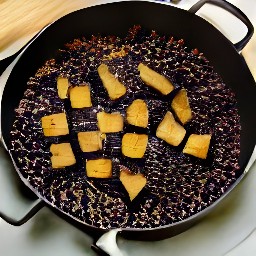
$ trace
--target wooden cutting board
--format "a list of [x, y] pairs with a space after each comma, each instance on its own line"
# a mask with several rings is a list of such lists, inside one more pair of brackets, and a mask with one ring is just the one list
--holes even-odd
[[[63, 16], [69, 13], [89, 6], [101, 4], [114, 1], [108, 0], [0, 0], [0, 60], [5, 58], [15, 53], [24, 45], [39, 31], [46, 25]], [[250, 53], [255, 52], [256, 46], [256, 35], [254, 35], [252, 39], [243, 51], [243, 54], [250, 69], [255, 79], [256, 79], [256, 73], [255, 56]], [[181, 3], [189, 3], [191, 2], [187, 0]], [[256, 21], [254, 18], [252, 21], [254, 25]], [[249, 15], [250, 20], [251, 18], [256, 16]], [[173, 0], [173, 3], [180, 1]], [[231, 1], [236, 4], [235, 0]]]
[[66, 14], [79, 9], [89, 6], [101, 3], [107, 1], [87, 0], [26, 0], [0, 0], [0, 59], [2, 59], [6, 56], [1, 56], [1, 54], [10, 48], [14, 49], [14, 51], [21, 46], [24, 40], [24, 44], [46, 25], [61, 17]]

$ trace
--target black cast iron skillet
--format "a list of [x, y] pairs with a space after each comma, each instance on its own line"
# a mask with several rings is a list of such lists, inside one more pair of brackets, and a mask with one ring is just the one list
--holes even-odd
[[[201, 212], [183, 221], [170, 225], [157, 228], [141, 230], [135, 229], [124, 229], [122, 234], [133, 239], [144, 239], [157, 240], [179, 234], [187, 229], [204, 216], [237, 185], [244, 175], [244, 170], [254, 149], [256, 138], [255, 128], [256, 124], [256, 116], [251, 114], [256, 108], [255, 98], [256, 92], [255, 82], [243, 58], [239, 53], [250, 39], [253, 33], [253, 26], [246, 16], [237, 8], [223, 0], [201, 0], [188, 11], [165, 5], [143, 1], [135, 1], [112, 3], [84, 9], [70, 14], [56, 21], [36, 37], [23, 53], [11, 73], [4, 90], [2, 100], [1, 121], [2, 139], [7, 151], [10, 138], [10, 133], [14, 119], [14, 110], [18, 105], [24, 93], [28, 79], [35, 74], [36, 70], [44, 64], [47, 59], [54, 58], [57, 49], [61, 48], [65, 43], [81, 36], [90, 36], [97, 33], [104, 35], [114, 34], [122, 37], [135, 24], [139, 24], [146, 28], [155, 30], [162, 34], [173, 35], [177, 38], [182, 38], [192, 47], [200, 49], [210, 61], [227, 85], [231, 87], [237, 96], [242, 128], [241, 141], [241, 154], [239, 160], [241, 168], [241, 175], [235, 184], [216, 202]], [[206, 2], [219, 6], [233, 14], [247, 26], [248, 31], [245, 37], [239, 42], [233, 45], [228, 39], [209, 23], [195, 14]], [[44, 204], [44, 198], [40, 198], [36, 206], [20, 221], [13, 220], [2, 214], [0, 215], [13, 225], [20, 225], [39, 210]], [[99, 234], [104, 231], [86, 224], [83, 225], [57, 211], [58, 214], [77, 225], [97, 231]], [[17, 168], [18, 175], [22, 176]]]

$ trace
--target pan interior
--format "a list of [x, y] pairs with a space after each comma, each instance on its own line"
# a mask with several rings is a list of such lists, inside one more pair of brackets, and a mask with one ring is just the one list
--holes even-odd
[[[232, 165], [232, 171], [216, 168], [218, 175], [224, 179], [220, 183], [222, 188], [214, 186], [216, 182], [214, 178], [211, 160], [203, 165], [204, 171], [199, 168], [194, 172], [185, 165], [174, 175], [169, 176], [164, 173], [161, 185], [166, 188], [165, 179], [170, 186], [168, 198], [173, 198], [168, 201], [165, 196], [160, 195], [164, 192], [159, 191], [160, 186], [152, 186], [144, 191], [132, 205], [127, 200], [127, 195], [118, 179], [118, 174], [111, 182], [111, 189], [109, 181], [87, 180], [82, 166], [78, 172], [67, 168], [54, 173], [49, 171], [49, 154], [44, 155], [46, 165], [39, 164], [35, 161], [30, 161], [27, 150], [29, 145], [33, 155], [32, 159], [36, 160], [34, 149], [36, 149], [41, 158], [41, 153], [50, 152], [47, 148], [49, 144], [34, 143], [28, 140], [25, 151], [19, 152], [11, 142], [10, 130], [14, 131], [12, 127], [13, 122], [16, 118], [13, 109], [17, 107], [27, 87], [27, 80], [31, 87], [35, 88], [39, 80], [41, 85], [44, 84], [45, 88], [51, 88], [49, 84], [53, 84], [59, 71], [54, 72], [55, 64], [50, 62], [44, 65], [45, 61], [54, 57], [57, 61], [62, 61], [66, 57], [56, 55], [56, 50], [63, 47], [64, 43], [83, 35], [88, 39], [96, 31], [104, 36], [109, 35], [123, 36], [133, 24], [141, 24], [146, 30], [156, 29], [160, 35], [173, 35], [177, 40], [181, 38], [188, 42], [190, 50], [197, 47], [201, 50], [207, 49], [205, 54], [210, 60], [217, 50], [206, 39], [203, 33], [204, 29], [210, 27], [205, 22], [183, 11], [174, 8], [148, 3], [131, 2], [108, 5], [88, 9], [72, 14], [57, 22], [47, 30], [35, 41], [24, 55], [14, 70], [8, 82], [3, 99], [3, 112], [9, 113], [5, 118], [3, 133], [5, 139], [9, 144], [10, 150], [17, 160], [17, 164], [22, 175], [26, 178], [36, 191], [63, 211], [72, 215], [88, 224], [105, 228], [116, 227], [151, 227], [162, 226], [185, 219], [206, 207], [220, 197], [237, 178], [242, 172], [236, 172], [237, 166]], [[243, 96], [238, 96], [238, 101], [242, 125], [240, 165], [242, 169], [249, 157], [248, 153], [251, 149], [251, 145], [255, 145], [255, 140], [246, 139], [250, 134], [250, 128], [247, 129], [247, 116], [248, 104], [242, 101]], [[245, 70], [244, 75], [249, 85], [252, 81], [244, 65], [230, 43], [210, 26], [213, 32], [209, 36], [218, 36], [232, 59]], [[202, 188], [203, 194], [193, 196], [200, 198], [201, 202], [191, 211], [191, 205], [196, 202], [190, 199], [191, 188], [184, 185], [193, 175], [200, 176], [194, 186]], [[222, 58], [222, 64], [216, 67], [220, 74], [225, 73], [224, 81], [234, 81], [232, 70], [224, 71]], [[201, 36], [195, 38], [187, 27], [192, 19], [201, 31]], [[39, 60], [34, 57], [39, 45], [50, 45]], [[107, 25], [104, 32], [100, 22], [93, 17], [96, 11], [106, 19]], [[165, 151], [166, 145], [158, 142], [157, 146], [152, 136], [152, 150]], [[158, 23], [149, 18], [154, 12], [162, 10], [163, 15]], [[29, 116], [28, 119], [35, 121], [33, 131], [36, 135], [40, 134], [40, 123]], [[17, 96], [13, 95], [10, 84], [18, 83], [17, 76], [21, 85], [17, 90]], [[110, 215], [102, 216], [96, 209], [105, 209], [106, 203], [111, 211]], [[122, 15], [129, 10], [138, 13], [134, 18], [125, 19]], [[71, 24], [79, 24], [84, 17], [93, 22], [86, 25], [71, 26]], [[20, 65], [29, 58], [31, 64], [26, 70]], [[28, 161], [24, 167], [18, 164], [19, 159], [27, 157]], [[175, 150], [171, 152], [165, 152], [166, 156], [173, 155], [172, 161], [178, 158]], [[198, 128], [198, 132], [209, 132], [209, 124], [203, 127]], [[56, 99], [53, 91], [51, 96], [47, 90], [44, 91], [54, 100], [53, 109], [56, 108]], [[120, 14], [111, 19], [105, 13], [115, 13], [118, 9]], [[43, 75], [40, 79], [34, 75], [41, 66]], [[232, 88], [236, 93], [240, 84], [236, 81], [232, 84]], [[65, 23], [68, 32], [63, 34], [60, 29]], [[175, 79], [179, 85], [181, 73], [177, 72]], [[74, 85], [76, 80], [89, 78], [87, 77], [75, 76], [73, 81]], [[58, 36], [54, 36], [51, 44], [47, 41], [57, 31]], [[166, 208], [177, 210], [166, 215]], [[200, 166], [200, 161], [186, 163]], [[118, 65], [113, 62], [113, 69], [118, 70]], [[237, 119], [233, 118], [232, 124], [237, 125]], [[214, 67], [218, 60], [212, 58]], [[147, 6], [147, 12], [139, 12]], [[35, 97], [27, 92], [26, 97]], [[58, 107], [65, 108], [60, 101]], [[173, 163], [166, 162], [165, 166], [169, 166]], [[28, 112], [33, 111], [26, 105]], [[88, 193], [90, 197], [90, 203], [88, 203]], [[166, 28], [166, 22], [171, 25]], [[42, 94], [42, 89], [36, 92]], [[80, 191], [87, 191], [86, 195]], [[183, 20], [178, 17], [182, 14]], [[236, 117], [235, 112], [230, 113]], [[243, 151], [245, 144], [247, 150]], [[47, 106], [52, 103], [47, 101]], [[34, 139], [31, 135], [28, 139]], [[50, 70], [48, 75], [46, 69]], [[152, 167], [158, 170], [157, 166]], [[156, 170], [156, 175], [160, 174]], [[177, 190], [178, 185], [181, 189]], [[100, 220], [103, 216], [104, 221]], [[184, 210], [189, 207], [188, 211]], [[220, 78], [216, 75], [216, 79]], [[176, 207], [178, 203], [180, 207]]]

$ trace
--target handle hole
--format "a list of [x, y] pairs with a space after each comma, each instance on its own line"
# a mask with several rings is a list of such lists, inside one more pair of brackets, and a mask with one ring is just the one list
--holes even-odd
[[222, 8], [215, 5], [210, 4], [206, 3], [196, 14], [209, 22], [215, 27], [226, 37], [230, 40], [233, 44], [238, 42], [245, 36], [247, 32], [247, 28], [245, 24], [233, 15], [227, 11]]
[[15, 218], [13, 219], [18, 219], [23, 216], [31, 205], [37, 198], [33, 192], [28, 188], [25, 185], [20, 179], [10, 159], [9, 155], [3, 147], [0, 147], [0, 160], [1, 164], [0, 171], [0, 192], [1, 196], [0, 205], [0, 210], [9, 216]]

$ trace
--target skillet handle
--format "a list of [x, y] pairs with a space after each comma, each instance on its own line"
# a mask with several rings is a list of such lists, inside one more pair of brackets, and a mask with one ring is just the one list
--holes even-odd
[[[45, 204], [41, 199], [38, 199], [33, 193], [33, 198], [30, 190], [26, 187], [19, 177], [14, 168], [10, 156], [5, 148], [4, 143], [0, 137], [0, 190], [1, 198], [0, 203], [1, 207], [0, 212], [0, 217], [8, 223], [15, 226], [19, 226], [25, 223], [37, 213]], [[24, 215], [21, 217], [12, 217], [15, 216]], [[12, 210], [10, 213], [10, 208]], [[18, 212], [23, 211], [20, 213]]]
[[237, 51], [241, 51], [244, 48], [251, 38], [254, 32], [254, 28], [252, 24], [246, 15], [238, 8], [225, 0], [200, 0], [200, 1], [193, 5], [188, 11], [191, 13], [195, 14], [203, 5], [207, 3], [215, 5], [220, 7], [229, 12], [235, 16], [241, 21], [245, 24], [248, 30], [246, 35], [245, 35], [243, 39], [236, 43], [234, 45], [237, 50]]
[[100, 237], [96, 242], [96, 243], [91, 245], [91, 248], [100, 256], [124, 256], [124, 255], [117, 245], [117, 234], [123, 231], [120, 229], [111, 229], [113, 230], [109, 230]]
[[45, 205], [43, 200], [39, 199], [38, 199], [34, 202], [33, 202], [31, 207], [25, 215], [19, 219], [15, 219], [11, 217], [10, 217], [4, 213], [0, 211], [0, 218], [1, 218], [8, 223], [14, 226], [20, 226], [27, 222], [30, 219]]

